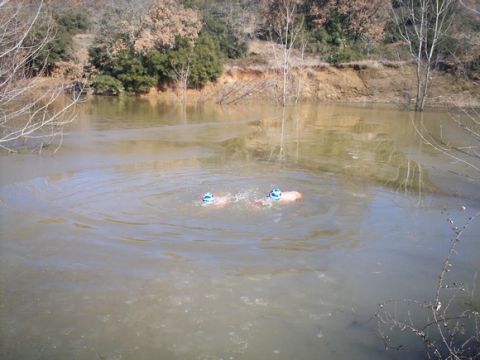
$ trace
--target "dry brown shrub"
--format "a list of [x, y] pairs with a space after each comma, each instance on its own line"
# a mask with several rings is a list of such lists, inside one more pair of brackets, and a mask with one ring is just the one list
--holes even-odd
[[333, 8], [341, 14], [347, 16], [348, 20], [348, 30], [354, 37], [358, 37], [364, 34], [375, 40], [381, 39], [384, 35], [385, 25], [388, 18], [389, 2], [382, 0], [324, 0], [313, 2], [309, 9], [309, 14], [314, 20], [314, 24], [318, 27], [322, 27], [329, 18], [330, 13]]
[[140, 30], [134, 44], [135, 51], [143, 53], [153, 49], [171, 49], [175, 44], [175, 40], [177, 36], [193, 41], [197, 38], [202, 26], [200, 13], [193, 9], [186, 9], [175, 0], [157, 0], [152, 6], [146, 16], [143, 18]]
[[79, 64], [72, 61], [60, 61], [56, 63], [51, 75], [56, 78], [60, 78], [70, 80], [81, 79], [83, 74], [83, 65]]

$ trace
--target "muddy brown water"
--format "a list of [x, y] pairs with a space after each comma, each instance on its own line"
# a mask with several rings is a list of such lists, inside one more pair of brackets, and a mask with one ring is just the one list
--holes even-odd
[[[92, 98], [81, 107], [78, 120], [67, 129], [63, 147], [55, 156], [30, 154], [0, 156], [0, 359], [360, 359], [423, 358], [422, 347], [412, 338], [402, 339], [408, 350], [401, 352], [386, 352], [372, 319], [378, 303], [391, 299], [431, 299], [452, 232], [442, 209], [446, 206], [458, 223], [480, 209], [478, 173], [432, 149], [420, 139], [413, 126], [457, 142], [466, 141], [443, 112], [426, 112], [421, 122], [412, 122], [414, 114], [389, 108], [311, 104], [298, 105], [287, 110], [283, 139], [280, 109], [268, 105], [183, 107], [131, 99]], [[472, 289], [480, 262], [479, 223], [474, 223], [465, 235], [453, 262], [452, 279], [462, 279]], [[258, 209], [249, 202], [264, 195], [274, 186], [303, 193], [304, 200], [295, 204]], [[200, 206], [200, 196], [207, 191], [236, 194], [238, 201], [222, 209]], [[468, 209], [463, 213], [457, 210], [463, 205]], [[472, 301], [479, 302], [478, 291]]]

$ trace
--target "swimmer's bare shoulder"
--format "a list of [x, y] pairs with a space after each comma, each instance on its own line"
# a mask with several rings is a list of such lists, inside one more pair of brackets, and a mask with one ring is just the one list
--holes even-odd
[[219, 196], [215, 198], [214, 205], [218, 207], [223, 207], [230, 203], [234, 200], [234, 197], [230, 194], [223, 196]]
[[282, 192], [280, 189], [276, 188], [271, 190], [267, 197], [259, 199], [255, 199], [252, 204], [257, 207], [264, 206], [271, 206], [276, 203], [281, 204], [286, 204], [302, 200], [304, 196], [300, 192], [296, 191], [286, 191]]
[[302, 200], [303, 199], [303, 195], [300, 192], [296, 191], [286, 191], [282, 193], [282, 197], [281, 198], [279, 201], [282, 203], [289, 203]]

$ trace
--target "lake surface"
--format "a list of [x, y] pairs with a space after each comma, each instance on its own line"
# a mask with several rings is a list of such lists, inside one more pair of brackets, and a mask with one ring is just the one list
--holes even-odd
[[[0, 359], [382, 359], [423, 358], [422, 345], [412, 338], [403, 352], [385, 351], [373, 316], [379, 303], [392, 299], [416, 299], [422, 302], [432, 298], [452, 232], [444, 207], [459, 224], [480, 209], [479, 172], [438, 152], [422, 140], [414, 128], [452, 143], [468, 142], [443, 112], [428, 112], [415, 120], [414, 114], [385, 107], [302, 104], [287, 109], [282, 133], [282, 109], [265, 105], [179, 107], [145, 100], [92, 98], [80, 108], [77, 121], [67, 129], [64, 144], [56, 155], [21, 154], [0, 156]], [[479, 222], [470, 225], [453, 260], [452, 279], [462, 279], [470, 289], [480, 285], [474, 274], [480, 269]], [[302, 192], [304, 200], [290, 205], [256, 208], [250, 203], [275, 187]], [[236, 194], [238, 201], [222, 209], [200, 205], [201, 195], [207, 191]], [[478, 291], [470, 301], [480, 303]]]

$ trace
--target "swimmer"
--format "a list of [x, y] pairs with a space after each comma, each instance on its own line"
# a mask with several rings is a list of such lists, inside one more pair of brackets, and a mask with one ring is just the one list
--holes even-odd
[[300, 192], [296, 191], [287, 191], [283, 192], [278, 188], [274, 188], [269, 193], [266, 198], [253, 200], [255, 205], [270, 206], [275, 203], [284, 204], [292, 203], [293, 202], [302, 200], [303, 196]]
[[202, 200], [202, 204], [203, 206], [212, 205], [219, 207], [223, 207], [234, 200], [236, 198], [229, 194], [224, 196], [214, 196], [212, 193], [208, 192], [203, 195]]

